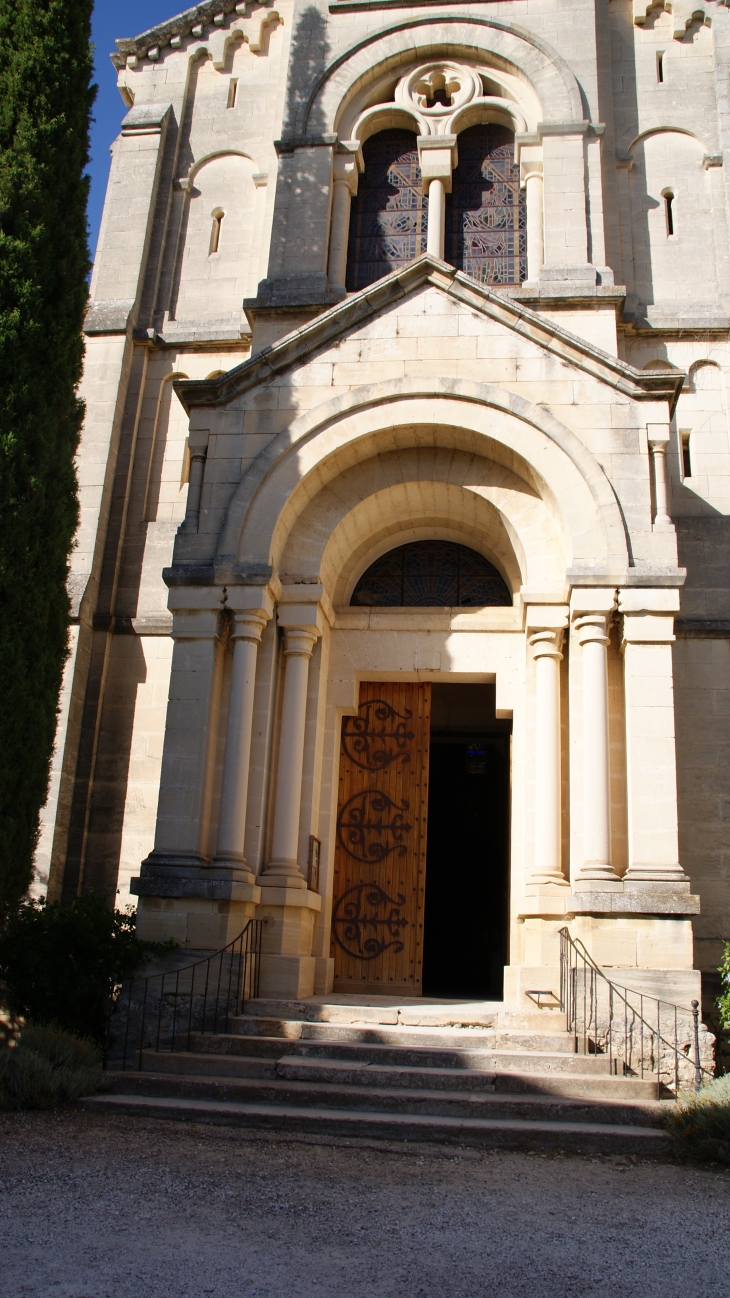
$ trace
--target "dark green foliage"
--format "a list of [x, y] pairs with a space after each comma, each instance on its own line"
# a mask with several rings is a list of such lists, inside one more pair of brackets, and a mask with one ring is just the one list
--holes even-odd
[[730, 1165], [730, 1074], [716, 1079], [703, 1087], [700, 1092], [682, 1099], [665, 1114], [665, 1121], [677, 1152], [684, 1157]]
[[723, 1029], [730, 1029], [730, 943], [725, 943], [722, 962], [718, 969], [721, 976], [723, 990], [717, 1001]]
[[93, 1043], [76, 1037], [53, 1026], [25, 1026], [15, 1044], [0, 1049], [0, 1108], [14, 1110], [31, 1108], [38, 1109], [52, 1109], [98, 1091], [102, 1081], [100, 1050]]
[[3, 703], [0, 719], [0, 911], [24, 895], [29, 883], [40, 808], [45, 799], [62, 669], [67, 649], [68, 600], [65, 589], [69, 554], [77, 519], [76, 482], [73, 462], [83, 411], [76, 394], [84, 353], [81, 332], [87, 296], [86, 277], [89, 267], [86, 216], [88, 181], [81, 176], [88, 158], [92, 60], [89, 43], [92, 0], [0, 0], [0, 417], [0, 661], [3, 665]]
[[54, 1023], [66, 1030], [99, 1042], [103, 1041], [109, 1000], [114, 991], [145, 957], [150, 948], [135, 941], [135, 912], [110, 911], [104, 899], [93, 894], [77, 898], [67, 908], [34, 901], [24, 902], [10, 915], [0, 936], [0, 977], [4, 984], [9, 1008], [13, 1014], [40, 1023]]

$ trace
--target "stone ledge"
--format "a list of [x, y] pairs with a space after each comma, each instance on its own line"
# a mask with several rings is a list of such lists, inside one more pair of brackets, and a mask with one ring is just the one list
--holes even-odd
[[169, 870], [154, 874], [147, 872], [144, 878], [135, 877], [130, 880], [130, 894], [142, 897], [178, 898], [214, 900], [250, 901], [256, 904], [260, 903], [260, 890], [256, 885], [223, 878], [180, 877]]
[[670, 914], [686, 916], [700, 913], [700, 895], [673, 889], [638, 889], [608, 892], [598, 890], [572, 893], [566, 898], [566, 910], [569, 915], [589, 914], [632, 915], [661, 915]]
[[730, 638], [730, 619], [683, 618], [675, 619], [674, 628], [675, 637], [679, 639], [723, 639]]

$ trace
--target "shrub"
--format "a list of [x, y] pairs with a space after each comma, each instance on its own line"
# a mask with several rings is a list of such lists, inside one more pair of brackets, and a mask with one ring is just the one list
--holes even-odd
[[8, 1007], [14, 1015], [40, 1023], [55, 1023], [62, 1029], [97, 1042], [103, 1042], [109, 1001], [115, 989], [157, 947], [136, 942], [134, 912], [110, 911], [103, 898], [91, 894], [76, 898], [68, 907], [31, 900], [22, 903], [9, 917], [0, 936], [0, 978], [4, 983]]
[[682, 1099], [665, 1114], [666, 1124], [676, 1149], [682, 1156], [730, 1165], [730, 1074], [709, 1082], [698, 1093]]
[[716, 1003], [720, 1011], [721, 1022], [724, 1029], [730, 1029], [730, 942], [725, 943], [723, 957], [721, 964], [718, 968], [721, 978], [723, 990]]
[[4, 1047], [0, 1052], [0, 1108], [8, 1110], [55, 1108], [97, 1091], [101, 1084], [100, 1051], [94, 1043], [76, 1037], [53, 1026], [40, 1025], [23, 1027], [16, 1044]]

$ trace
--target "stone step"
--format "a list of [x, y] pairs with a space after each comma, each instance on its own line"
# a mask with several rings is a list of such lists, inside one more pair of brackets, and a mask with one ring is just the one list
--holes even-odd
[[605, 1055], [580, 1055], [547, 1051], [447, 1048], [364, 1043], [359, 1041], [316, 1040], [269, 1038], [236, 1033], [222, 1034], [191, 1034], [191, 1050], [202, 1053], [247, 1055], [274, 1058], [285, 1054], [313, 1058], [343, 1059], [366, 1063], [403, 1066], [484, 1070], [563, 1072], [608, 1075], [610, 1062]]
[[308, 1108], [282, 1104], [271, 1104], [147, 1095], [104, 1094], [79, 1100], [77, 1106], [89, 1111], [267, 1129], [283, 1132], [365, 1137], [391, 1140], [428, 1141], [482, 1147], [552, 1149], [613, 1154], [641, 1154], [652, 1157], [666, 1157], [670, 1149], [668, 1138], [659, 1128], [617, 1124], [559, 1121], [543, 1121], [514, 1118], [475, 1118], [363, 1112], [347, 1110]]
[[298, 1040], [290, 1053], [297, 1056], [315, 1058], [347, 1059], [380, 1064], [393, 1064], [403, 1066], [483, 1070], [487, 1071], [554, 1072], [607, 1075], [609, 1070], [609, 1058], [601, 1055], [580, 1055], [557, 1052], [529, 1050], [461, 1049], [415, 1046], [411, 1047], [353, 1042]]
[[[247, 1016], [294, 1021], [351, 1024], [357, 1024], [464, 1027], [492, 1027], [496, 1025], [504, 1006], [500, 1002], [471, 1002], [436, 1000], [417, 998], [405, 1002], [391, 998], [344, 998], [341, 1003], [324, 997], [314, 997], [299, 1001], [264, 999], [246, 1001]], [[564, 1027], [564, 1015], [561, 1015], [560, 1027]]]
[[111, 1075], [109, 1081], [115, 1093], [164, 1095], [222, 1100], [231, 1100], [379, 1112], [407, 1113], [431, 1116], [478, 1117], [511, 1116], [528, 1119], [581, 1121], [649, 1126], [660, 1125], [663, 1106], [657, 1102], [631, 1103], [618, 1094], [614, 1099], [590, 1100], [532, 1093], [501, 1093], [482, 1091], [453, 1091], [420, 1087], [415, 1089], [331, 1082], [297, 1081], [280, 1078], [270, 1081], [240, 1077], [226, 1078], [185, 1074], [187, 1070], [176, 1075], [146, 1072]]
[[[351, 1083], [357, 1085], [416, 1088], [421, 1087], [458, 1091], [495, 1091], [501, 1093], [536, 1093], [580, 1099], [620, 1099], [653, 1102], [657, 1096], [657, 1084], [653, 1080], [634, 1077], [563, 1073], [540, 1073], [439, 1068], [413, 1068], [393, 1065], [361, 1064], [343, 1060], [305, 1058], [292, 1054], [281, 1058], [276, 1065], [276, 1075], [294, 1080]], [[190, 1066], [184, 1070], [195, 1073], [194, 1056], [189, 1056]]]
[[260, 1036], [294, 1040], [356, 1042], [402, 1046], [410, 1045], [482, 1049], [487, 1048], [533, 1050], [574, 1054], [574, 1041], [566, 1032], [538, 1033], [531, 1031], [503, 1031], [484, 1027], [477, 1031], [461, 1028], [439, 1026], [427, 1029], [420, 1026], [401, 1025], [394, 1027], [353, 1024], [312, 1023], [301, 1020], [246, 1015], [230, 1018], [228, 1026], [229, 1033], [247, 1036]]
[[149, 1073], [172, 1075], [187, 1074], [222, 1078], [233, 1077], [260, 1079], [274, 1079], [278, 1076], [276, 1059], [269, 1057], [260, 1058], [248, 1055], [186, 1052], [157, 1052], [151, 1049], [142, 1051], [142, 1072], [131, 1069], [121, 1074], [116, 1067], [110, 1066], [110, 1071], [116, 1076], [134, 1075], [143, 1076]]

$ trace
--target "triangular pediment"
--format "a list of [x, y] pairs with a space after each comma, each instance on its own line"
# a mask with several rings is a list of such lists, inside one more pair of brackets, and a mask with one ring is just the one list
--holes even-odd
[[317, 353], [353, 335], [372, 318], [398, 306], [404, 299], [429, 288], [447, 295], [473, 314], [482, 315], [490, 329], [496, 323], [517, 337], [634, 400], [667, 401], [673, 408], [685, 376], [679, 371], [640, 371], [512, 298], [474, 280], [426, 253], [403, 270], [395, 271], [333, 307], [218, 378], [206, 380], [180, 380], [173, 385], [185, 408], [225, 406], [258, 385], [307, 364]]

